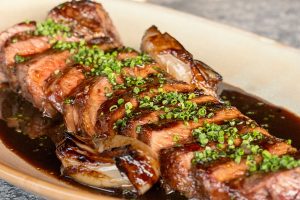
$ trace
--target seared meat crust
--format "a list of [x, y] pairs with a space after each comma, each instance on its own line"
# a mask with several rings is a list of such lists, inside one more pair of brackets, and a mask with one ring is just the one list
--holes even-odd
[[73, 1], [64, 3], [56, 7], [49, 12], [48, 17], [59, 23], [65, 24], [71, 28], [76, 37], [81, 38], [85, 40], [89, 43], [93, 45], [100, 45], [104, 49], [109, 49], [123, 46], [120, 37], [107, 12], [103, 8], [101, 4], [92, 1], [82, 0], [80, 1]]
[[[70, 28], [71, 35], [68, 39], [58, 36], [42, 36], [34, 33], [36, 22], [18, 24], [0, 34], [0, 81], [8, 81], [11, 89], [20, 94], [48, 117], [54, 117], [59, 113], [63, 115], [68, 134], [52, 138], [57, 145], [57, 155], [62, 162], [65, 175], [85, 184], [95, 187], [118, 187], [129, 189], [139, 194], [146, 192], [159, 178], [161, 169], [163, 186], [180, 192], [189, 198], [202, 199], [299, 199], [299, 168], [281, 170], [264, 174], [249, 175], [247, 161], [243, 156], [239, 163], [224, 157], [207, 164], [193, 162], [196, 152], [203, 152], [204, 148], [193, 138], [193, 130], [204, 126], [208, 123], [223, 124], [237, 119], [243, 122], [238, 128], [238, 134], [243, 135], [252, 131], [256, 131], [264, 135], [265, 139], [258, 144], [260, 148], [278, 156], [289, 155], [296, 157], [296, 150], [284, 141], [273, 137], [267, 131], [256, 124], [254, 128], [245, 122], [251, 120], [234, 107], [227, 105], [216, 96], [217, 83], [222, 80], [221, 76], [204, 63], [195, 59], [177, 40], [167, 33], [162, 34], [155, 26], [150, 27], [144, 35], [141, 47], [144, 52], [149, 54], [151, 58], [135, 51], [123, 48], [119, 35], [107, 13], [99, 3], [83, 0], [67, 2], [58, 6], [50, 11], [47, 18]], [[50, 39], [72, 42], [84, 43], [86, 49], [57, 50]], [[7, 121], [13, 106], [0, 97], [1, 117]], [[34, 123], [25, 122], [32, 128], [31, 132], [38, 132], [36, 127], [41, 125], [41, 133], [47, 125], [40, 118], [33, 115]], [[100, 48], [96, 57], [106, 56], [107, 52], [115, 54], [108, 61], [93, 59], [93, 44]], [[88, 57], [76, 58], [74, 52], [87, 53]], [[10, 121], [12, 127], [23, 127], [24, 123]], [[211, 148], [217, 148], [217, 143], [209, 141], [207, 145]], [[258, 154], [254, 159], [260, 163], [263, 158]], [[8, 113], [2, 108], [5, 104], [9, 108]], [[234, 143], [241, 144], [240, 139], [235, 139]], [[113, 59], [112, 66], [106, 66]], [[158, 162], [158, 155], [160, 158], [161, 168]], [[98, 68], [92, 68], [94, 63]], [[5, 93], [4, 97], [11, 96]], [[179, 110], [184, 112], [174, 113]]]

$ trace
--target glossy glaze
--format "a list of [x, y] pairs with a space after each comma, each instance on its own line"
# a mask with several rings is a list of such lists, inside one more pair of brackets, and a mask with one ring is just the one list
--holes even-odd
[[[237, 107], [241, 112], [255, 120], [261, 125], [270, 131], [270, 133], [278, 137], [288, 139], [292, 139], [294, 147], [300, 148], [300, 138], [298, 137], [300, 134], [300, 118], [294, 114], [282, 108], [272, 105], [261, 99], [252, 96], [239, 89], [223, 83], [220, 87], [220, 95], [222, 99], [229, 101], [232, 105]], [[98, 190], [85, 187], [73, 182], [67, 177], [62, 177], [60, 171], [60, 163], [55, 154], [55, 146], [49, 137], [43, 136], [36, 139], [31, 139], [25, 135], [12, 129], [7, 127], [4, 121], [0, 121], [0, 137], [4, 144], [16, 154], [43, 172], [48, 173], [63, 181], [78, 187], [83, 187], [94, 193], [103, 193], [107, 195], [119, 196], [124, 196], [119, 191], [107, 190]], [[143, 200], [158, 199], [185, 199], [185, 198], [176, 193], [166, 194], [162, 188], [157, 184], [149, 191], [144, 195], [138, 198]]]

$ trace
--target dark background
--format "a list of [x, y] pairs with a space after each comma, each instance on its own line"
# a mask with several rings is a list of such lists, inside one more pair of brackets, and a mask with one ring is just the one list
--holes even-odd
[[149, 2], [162, 5], [203, 17], [219, 22], [233, 26], [271, 38], [284, 44], [300, 48], [300, 0], [149, 0]]

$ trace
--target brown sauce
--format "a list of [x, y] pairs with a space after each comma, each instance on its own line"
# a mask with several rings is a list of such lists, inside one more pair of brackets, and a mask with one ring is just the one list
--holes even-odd
[[261, 126], [266, 129], [273, 135], [279, 138], [292, 140], [292, 145], [300, 150], [300, 117], [293, 113], [285, 109], [271, 104], [266, 101], [252, 95], [246, 93], [240, 89], [234, 87], [227, 84], [222, 84], [221, 88], [223, 88], [220, 95], [221, 98], [227, 100], [234, 106], [238, 108], [241, 112], [257, 122]]
[[[226, 84], [222, 84], [220, 91], [220, 96], [225, 100], [230, 101], [231, 105], [235, 106], [243, 113], [256, 121], [265, 128], [268, 129], [271, 134], [284, 139], [292, 139], [294, 147], [300, 148], [300, 118], [294, 114], [284, 109], [270, 104], [265, 101], [250, 95], [237, 88], [230, 86]], [[60, 163], [55, 154], [55, 146], [49, 138], [45, 136], [35, 139], [31, 139], [25, 135], [12, 129], [7, 127], [5, 121], [0, 121], [0, 138], [5, 145], [20, 157], [40, 170], [50, 174], [61, 180], [78, 187], [82, 187], [92, 192], [99, 192], [108, 195], [119, 196], [120, 193], [114, 191], [94, 189], [89, 188], [76, 183], [69, 179], [60, 175]], [[139, 199], [148, 200], [157, 199], [185, 199], [185, 198], [176, 193], [166, 194], [158, 184], [144, 195], [138, 198]]]

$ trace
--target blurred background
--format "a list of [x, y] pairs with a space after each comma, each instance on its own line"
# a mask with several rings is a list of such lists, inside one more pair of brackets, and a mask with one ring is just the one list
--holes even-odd
[[[199, 16], [242, 29], [253, 32], [258, 34], [278, 41], [284, 44], [299, 48], [300, 48], [300, 0], [136, 0], [134, 1], [147, 2], [161, 5]], [[13, 186], [4, 181], [0, 181], [0, 200], [7, 200], [13, 199], [18, 200], [42, 200], [42, 198], [35, 196]]]
[[[256, 33], [263, 36], [276, 40], [284, 44], [299, 48], [300, 48], [300, 0], [148, 0], [148, 2], [161, 5], [172, 8], [209, 19], [232, 26]], [[137, 0], [142, 1], [144, 0]]]

